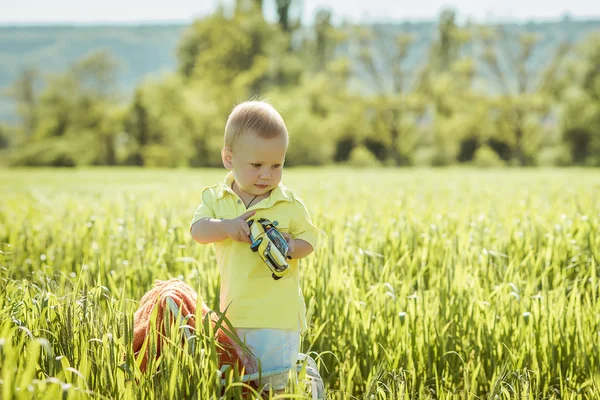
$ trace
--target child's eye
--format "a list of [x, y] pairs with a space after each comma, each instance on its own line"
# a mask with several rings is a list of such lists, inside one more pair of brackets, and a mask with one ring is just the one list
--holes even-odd
[[280, 164], [277, 164], [273, 165], [274, 170], [275, 169], [277, 169], [281, 168], [282, 165]]
[[261, 164], [259, 163], [251, 163], [251, 165], [255, 168], [260, 168], [261, 166]]

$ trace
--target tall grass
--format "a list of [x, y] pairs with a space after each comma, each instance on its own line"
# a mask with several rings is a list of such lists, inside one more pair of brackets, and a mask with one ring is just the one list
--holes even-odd
[[[302, 262], [302, 284], [309, 312], [310, 330], [304, 337], [302, 350], [316, 357], [330, 398], [541, 399], [600, 398], [600, 308], [598, 297], [600, 250], [600, 173], [593, 170], [350, 170], [333, 168], [286, 170], [284, 181], [303, 197], [323, 233], [318, 251]], [[133, 314], [139, 300], [156, 279], [181, 278], [197, 290], [211, 308], [218, 309], [218, 278], [213, 247], [194, 244], [187, 228], [203, 187], [223, 179], [223, 170], [157, 171], [99, 169], [73, 171], [41, 170], [35, 171], [5, 170], [0, 172], [0, 398], [184, 398], [241, 397], [242, 387], [233, 377], [223, 389], [210, 332], [201, 335], [201, 345], [192, 350], [173, 345], [144, 375], [131, 355]], [[305, 388], [290, 384], [289, 392], [301, 397]]]

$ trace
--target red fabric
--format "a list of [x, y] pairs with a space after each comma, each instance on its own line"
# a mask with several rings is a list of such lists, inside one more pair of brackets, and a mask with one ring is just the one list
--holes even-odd
[[[156, 331], [165, 336], [164, 312], [170, 313], [165, 299], [170, 296], [181, 310], [181, 316], [185, 318], [189, 316], [187, 324], [194, 333], [197, 299], [197, 294], [190, 286], [177, 279], [172, 279], [165, 281], [156, 281], [152, 289], [143, 295], [138, 308], [134, 315], [134, 331], [133, 346], [134, 352], [137, 358], [150, 331], [151, 318], [154, 308], [158, 306], [156, 322], [158, 326]], [[220, 365], [230, 365], [240, 371], [245, 367], [245, 373], [252, 373], [257, 371], [256, 364], [248, 353], [243, 351], [228, 335], [219, 328], [215, 333], [215, 338], [222, 348], [217, 348]], [[160, 356], [163, 344], [160, 334], [156, 341], [157, 349], [156, 357]], [[203, 319], [211, 311], [203, 301], [201, 304], [202, 310], [201, 314]], [[146, 370], [149, 353], [147, 349], [141, 364], [142, 371]], [[211, 313], [211, 320], [214, 327], [219, 318], [215, 313]]]

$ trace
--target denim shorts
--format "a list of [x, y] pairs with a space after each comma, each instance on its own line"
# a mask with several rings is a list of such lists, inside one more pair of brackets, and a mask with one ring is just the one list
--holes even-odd
[[263, 377], [259, 383], [259, 386], [269, 385], [272, 390], [283, 390], [287, 385], [289, 369], [295, 367], [298, 355], [300, 343], [300, 331], [280, 329], [246, 328], [237, 328], [237, 334], [240, 339], [258, 359], [262, 374], [264, 374], [270, 371], [284, 368], [288, 369], [288, 372], [282, 373], [268, 377]]

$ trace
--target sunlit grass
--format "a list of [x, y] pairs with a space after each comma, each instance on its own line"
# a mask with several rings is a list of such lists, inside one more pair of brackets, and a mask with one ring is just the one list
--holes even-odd
[[[301, 349], [317, 358], [330, 398], [520, 398], [600, 398], [600, 307], [597, 296], [600, 255], [600, 173], [593, 170], [350, 170], [333, 168], [286, 170], [284, 181], [302, 196], [323, 234], [317, 252], [302, 262], [303, 288], [309, 311], [310, 328]], [[222, 391], [209, 335], [193, 353], [173, 345], [147, 375], [140, 372], [131, 354], [133, 311], [154, 280], [179, 277], [196, 289], [210, 307], [218, 309], [218, 278], [213, 247], [194, 244], [187, 231], [203, 187], [224, 179], [224, 171], [218, 170], [0, 170], [0, 397], [77, 398], [208, 398]], [[227, 387], [227, 396], [238, 397], [242, 388], [234, 383]], [[300, 395], [304, 390], [289, 388]]]

